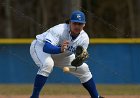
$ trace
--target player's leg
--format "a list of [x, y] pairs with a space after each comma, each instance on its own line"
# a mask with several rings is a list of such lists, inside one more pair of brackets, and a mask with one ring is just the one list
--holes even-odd
[[91, 73], [89, 69], [87, 64], [85, 63], [83, 63], [80, 67], [79, 66], [75, 72], [75, 70], [71, 70], [71, 73], [80, 79], [81, 82], [84, 87], [89, 93], [91, 96], [91, 98], [98, 98], [99, 96], [98, 92], [97, 91], [96, 86]]
[[47, 79], [47, 77], [40, 75], [36, 75], [35, 82], [34, 80], [34, 85], [32, 94], [30, 98], [39, 98], [39, 96], [40, 92], [44, 85]]
[[73, 67], [70, 69], [70, 73], [71, 73], [80, 79], [81, 82], [83, 86], [87, 89], [90, 94], [92, 98], [98, 98], [98, 94], [94, 81], [92, 77], [92, 75], [89, 69], [87, 64], [85, 63], [83, 63], [80, 67], [79, 66], [75, 72], [75, 67], [71, 66], [71, 61], [76, 57], [74, 55], [70, 55], [70, 56], [64, 58], [60, 57], [55, 58], [55, 57], [52, 59], [56, 59], [55, 62], [56, 64], [54, 65], [59, 65], [59, 67], [63, 68], [65, 66]]
[[47, 79], [47, 78], [51, 72], [53, 68], [54, 64], [54, 63], [50, 55], [45, 53], [40, 50], [42, 50], [41, 48], [43, 47], [39, 47], [41, 46], [37, 44], [36, 41], [34, 41], [31, 46], [30, 49], [30, 53], [34, 61], [39, 68], [39, 69], [34, 82], [34, 86], [32, 96], [29, 98], [39, 98], [39, 96], [40, 92], [44, 85]]

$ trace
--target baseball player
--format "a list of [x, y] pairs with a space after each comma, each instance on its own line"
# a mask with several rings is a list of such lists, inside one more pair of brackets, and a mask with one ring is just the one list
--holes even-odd
[[[92, 98], [105, 98], [100, 96], [99, 96], [91, 73], [88, 66], [84, 61], [87, 56], [87, 53], [83, 55], [77, 56], [75, 53], [78, 46], [81, 46], [85, 51], [88, 47], [89, 43], [89, 38], [87, 34], [83, 29], [85, 25], [86, 21], [85, 20], [85, 16], [83, 12], [79, 11], [73, 11], [71, 15], [68, 23], [63, 23], [55, 26], [49, 29], [45, 32], [41, 34], [36, 36], [36, 40], [35, 40], [31, 43], [30, 52], [31, 56], [36, 64], [39, 68], [39, 69], [36, 76], [34, 84], [33, 92], [30, 98], [39, 98], [39, 96], [40, 92], [46, 81], [52, 71], [54, 66], [61, 68], [68, 66], [66, 67], [75, 67], [76, 66], [76, 69], [70, 70], [70, 73], [79, 78], [81, 82], [81, 83], [89, 93], [91, 97]], [[76, 63], [72, 63], [75, 59]], [[76, 58], [79, 57], [81, 58], [77, 60]], [[80, 62], [79, 64], [80, 59], [82, 61], [82, 63]], [[80, 64], [77, 67], [76, 65]], [[77, 63], [78, 60], [78, 64]]]

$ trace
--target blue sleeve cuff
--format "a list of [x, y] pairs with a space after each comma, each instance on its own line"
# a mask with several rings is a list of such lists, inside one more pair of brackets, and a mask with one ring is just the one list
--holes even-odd
[[43, 48], [43, 52], [51, 54], [57, 54], [61, 53], [61, 47], [55, 46], [50, 43], [46, 41]]

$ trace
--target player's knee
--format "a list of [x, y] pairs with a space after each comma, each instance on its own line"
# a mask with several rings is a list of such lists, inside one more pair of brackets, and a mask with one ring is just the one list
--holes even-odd
[[51, 57], [47, 57], [49, 58], [46, 58], [44, 63], [43, 64], [40, 68], [37, 74], [44, 75], [42, 76], [47, 76], [48, 77], [51, 72], [52, 72], [54, 64], [54, 62]]
[[87, 64], [85, 63], [84, 63], [77, 69], [79, 70], [77, 76], [78, 74], [79, 80], [80, 78], [81, 83], [85, 83], [86, 82], [93, 77], [92, 76], [92, 75]]
[[85, 73], [90, 72], [88, 65], [85, 63], [82, 64], [82, 65], [78, 67], [79, 72], [82, 74], [87, 74]]
[[48, 70], [52, 68], [53, 68], [54, 64], [54, 62], [52, 58], [51, 57], [47, 57], [44, 62], [43, 65], [44, 66], [48, 66], [49, 69]]

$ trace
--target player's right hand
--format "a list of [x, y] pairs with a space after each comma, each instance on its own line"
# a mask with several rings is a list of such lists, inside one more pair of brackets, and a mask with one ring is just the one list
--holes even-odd
[[64, 40], [61, 46], [61, 52], [65, 52], [65, 51], [68, 47], [69, 41], [65, 40]]

